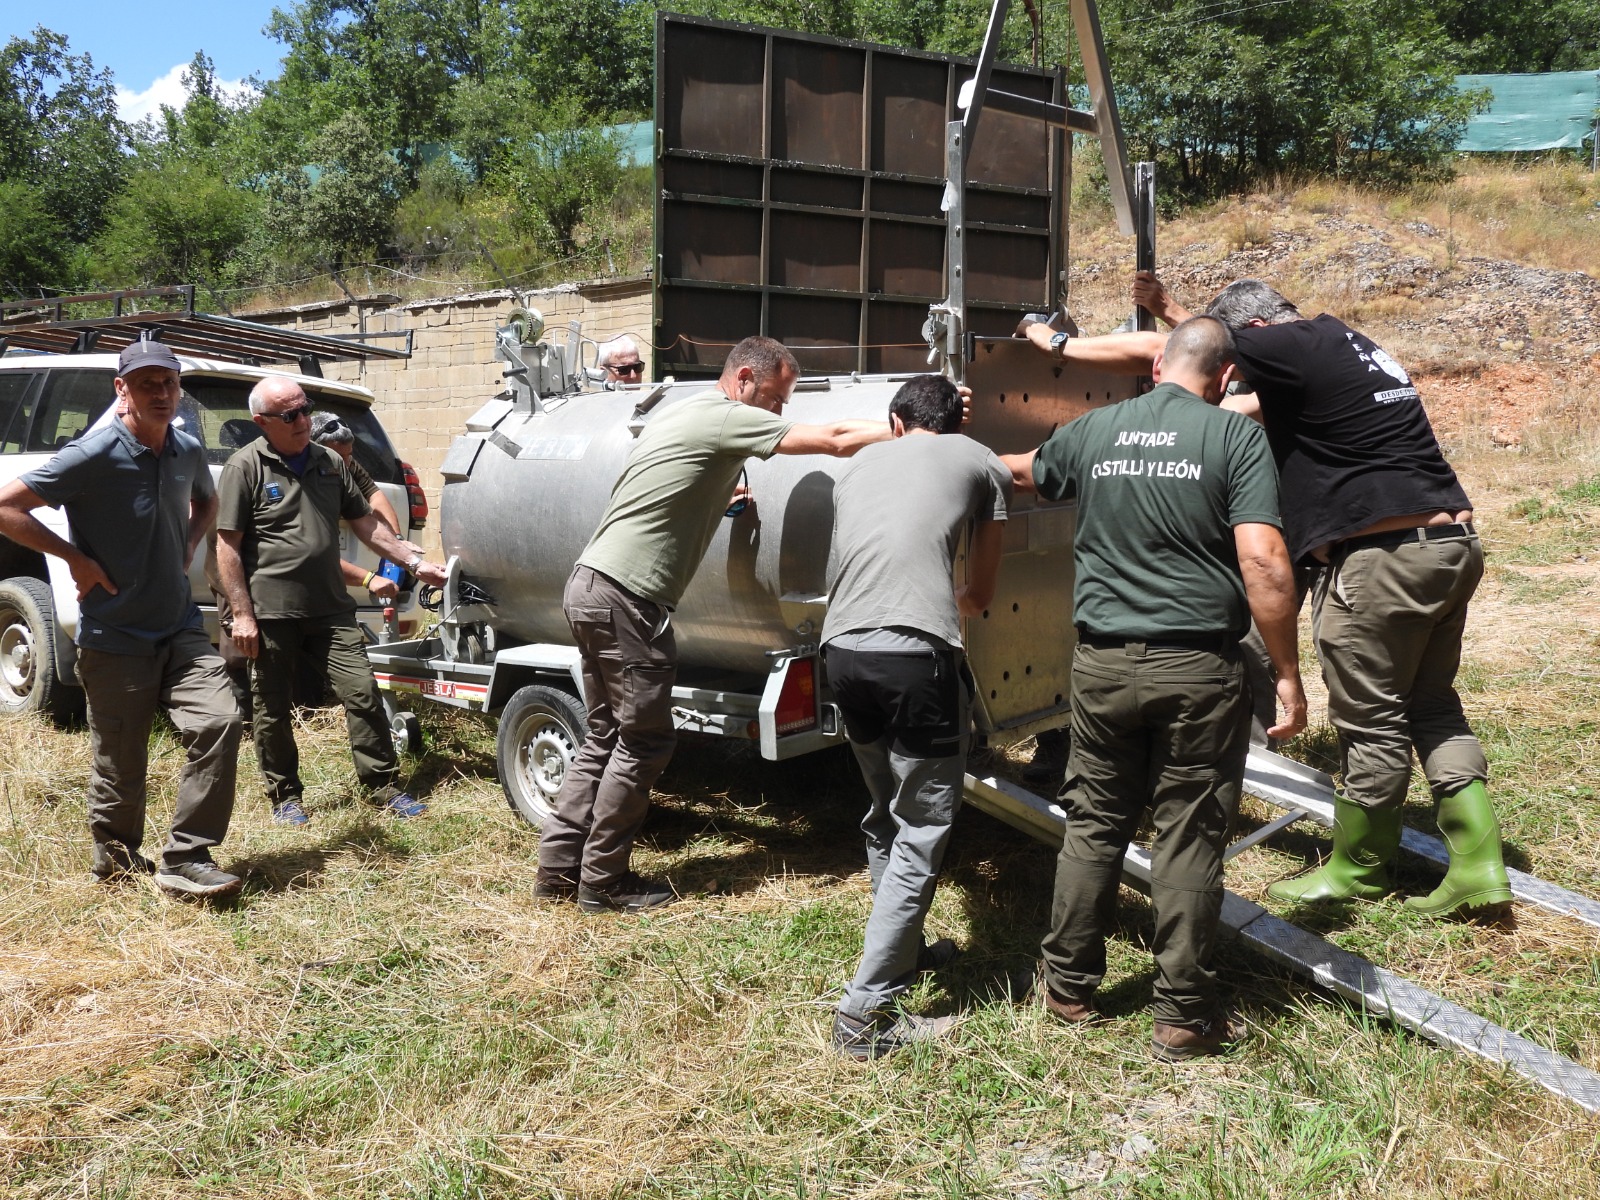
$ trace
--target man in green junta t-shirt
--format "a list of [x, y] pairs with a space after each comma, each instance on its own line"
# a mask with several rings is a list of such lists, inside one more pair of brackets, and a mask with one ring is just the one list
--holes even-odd
[[1284, 739], [1304, 728], [1306, 707], [1298, 669], [1294, 583], [1279, 518], [1276, 474], [1264, 432], [1250, 419], [1217, 408], [1235, 369], [1232, 336], [1220, 322], [1202, 316], [1176, 328], [1154, 365], [1155, 390], [1067, 423], [1033, 453], [1004, 457], [1016, 484], [1054, 500], [1077, 495], [1074, 612], [1080, 639], [1073, 659], [1072, 738], [1063, 802], [1068, 816], [1056, 877], [1051, 930], [1043, 942], [1045, 1005], [1071, 1023], [1093, 1020], [1091, 998], [1105, 972], [1105, 934], [1113, 916], [1122, 860], [1146, 807], [1155, 825], [1151, 895], [1155, 916], [1154, 1055], [1167, 1061], [1218, 1052], [1227, 1040], [1211, 962], [1222, 897], [1222, 855], [1236, 813], [1248, 745], [1249, 699], [1237, 644], [1254, 616], [1274, 664], [1284, 720], [1268, 732]]
[[671, 710], [677, 651], [669, 619], [716, 533], [747, 458], [814, 453], [845, 456], [891, 435], [887, 422], [853, 420], [826, 425], [795, 424], [780, 415], [800, 374], [794, 355], [774, 339], [750, 336], [731, 350], [714, 389], [662, 406], [639, 437], [593, 537], [575, 566], [564, 593], [564, 609], [581, 655], [589, 726], [587, 738], [567, 772], [550, 818], [542, 828], [536, 896], [576, 900], [583, 912], [640, 911], [673, 901], [671, 886], [643, 879], [630, 870], [631, 847], [648, 811], [651, 787], [670, 758], [675, 739]]

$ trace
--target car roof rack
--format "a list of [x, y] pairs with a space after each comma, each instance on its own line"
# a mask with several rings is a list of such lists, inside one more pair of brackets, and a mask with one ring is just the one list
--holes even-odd
[[[247, 365], [294, 361], [302, 374], [319, 376], [324, 362], [409, 358], [412, 351], [412, 331], [331, 335], [308, 333], [240, 318], [196, 311], [194, 284], [171, 287], [115, 291], [0, 303], [0, 352], [9, 347], [56, 353], [114, 353], [142, 337], [160, 341], [178, 353]], [[384, 338], [402, 339], [404, 347], [373, 344]], [[99, 315], [71, 316], [69, 310], [82, 306]]]

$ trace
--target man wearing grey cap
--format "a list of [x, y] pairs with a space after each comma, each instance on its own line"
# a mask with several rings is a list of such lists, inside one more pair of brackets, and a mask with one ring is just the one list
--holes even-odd
[[[0, 533], [26, 547], [63, 559], [77, 586], [80, 609], [77, 632], [78, 673], [87, 695], [93, 759], [88, 805], [94, 876], [103, 881], [154, 872], [157, 885], [172, 895], [211, 899], [239, 891], [242, 881], [214, 864], [211, 851], [225, 836], [232, 812], [242, 720], [219, 657], [204, 632], [186, 575], [192, 556], [216, 516], [217, 498], [201, 444], [173, 423], [180, 399], [180, 364], [168, 346], [142, 339], [121, 352], [116, 380], [117, 415], [68, 444], [45, 465], [0, 488]], [[167, 713], [186, 752], [172, 824], [158, 869], [139, 849], [143, 843], [149, 735], [157, 709]], [[30, 511], [41, 506], [64, 507], [71, 541], [50, 531]]]

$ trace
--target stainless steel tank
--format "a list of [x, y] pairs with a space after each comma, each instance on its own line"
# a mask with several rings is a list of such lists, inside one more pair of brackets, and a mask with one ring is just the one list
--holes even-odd
[[[517, 412], [508, 401], [486, 409], [452, 447], [443, 466], [441, 533], [445, 552], [460, 557], [463, 575], [493, 597], [485, 616], [500, 641], [571, 643], [561, 604], [565, 580], [596, 527], [641, 425], [634, 412], [651, 387], [581, 394], [548, 402], [544, 412]], [[682, 665], [753, 676], [768, 673], [769, 652], [816, 642], [830, 573], [833, 483], [848, 461], [820, 455], [777, 456], [746, 465], [755, 503], [738, 517], [724, 520], [673, 618]], [[1060, 709], [1066, 689], [1060, 659], [1071, 647], [1071, 505], [1037, 505], [1025, 495], [1008, 525], [998, 596], [988, 616], [968, 622], [968, 648], [991, 710], [986, 725], [996, 729]], [[1130, 380], [1085, 373], [1066, 373], [1024, 342], [980, 340], [968, 377], [974, 389], [973, 418], [967, 432], [999, 453], [1028, 450], [1087, 407], [1127, 394]], [[905, 377], [843, 377], [803, 381], [785, 411], [796, 422], [823, 424], [845, 419], [887, 420], [889, 401]], [[698, 382], [672, 385], [641, 422], [709, 386]]]

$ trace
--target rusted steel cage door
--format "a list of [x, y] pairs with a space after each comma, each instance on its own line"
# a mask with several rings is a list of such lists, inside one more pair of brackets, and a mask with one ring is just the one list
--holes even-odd
[[[960, 84], [972, 74], [970, 61], [795, 33], [657, 14], [656, 365], [657, 376], [715, 376], [730, 346], [753, 332], [776, 337], [794, 350], [806, 374], [924, 371], [928, 351], [921, 331], [930, 306], [945, 296], [944, 139]], [[971, 161], [967, 196], [969, 328], [980, 335], [1009, 336], [1021, 311], [1053, 307], [1062, 270], [1064, 203], [1056, 188], [1065, 139], [1061, 131], [1024, 117], [988, 112]], [[1007, 66], [995, 70], [995, 85], [1017, 94], [1062, 103], [1062, 72]]]

